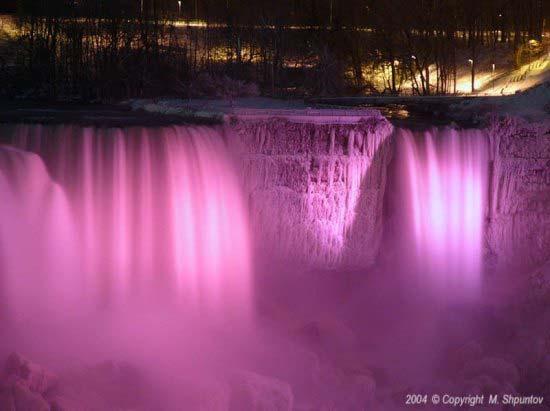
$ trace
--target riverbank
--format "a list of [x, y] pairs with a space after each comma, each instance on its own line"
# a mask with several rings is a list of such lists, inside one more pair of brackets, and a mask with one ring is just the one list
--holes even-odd
[[250, 115], [308, 117], [308, 122], [314, 117], [353, 117], [366, 112], [378, 112], [398, 127], [426, 128], [445, 125], [464, 127], [483, 127], [495, 116], [513, 116], [536, 122], [544, 121], [550, 114], [550, 80], [523, 92], [509, 96], [377, 96], [316, 98], [307, 100], [297, 99], [277, 99], [265, 97], [256, 97], [229, 99], [182, 99], [174, 98], [125, 100], [117, 104], [56, 103], [40, 101], [0, 101], [0, 123], [61, 124], [71, 123], [86, 126], [122, 127], [135, 126], [160, 126], [184, 124], [220, 124], [231, 120], [231, 118]]

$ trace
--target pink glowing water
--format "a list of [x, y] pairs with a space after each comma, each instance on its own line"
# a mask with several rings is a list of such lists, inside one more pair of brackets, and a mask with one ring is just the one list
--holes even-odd
[[414, 248], [413, 263], [424, 286], [429, 287], [443, 298], [454, 296], [464, 297], [478, 295], [481, 279], [487, 185], [488, 157], [487, 137], [481, 131], [467, 130], [439, 129], [415, 135], [412, 131], [398, 130], [398, 137], [401, 179], [404, 185], [405, 195], [401, 207], [405, 214], [406, 233], [411, 233], [407, 241]]
[[16, 145], [37, 152], [41, 156], [3, 147], [0, 152], [0, 209], [2, 222], [0, 230], [0, 264], [9, 299], [19, 305], [23, 296], [32, 307], [70, 307], [70, 300], [80, 300], [79, 306], [123, 306], [137, 301], [174, 303], [203, 313], [226, 314], [247, 312], [250, 299], [250, 257], [246, 212], [237, 177], [222, 134], [215, 128], [176, 127], [166, 128], [100, 129], [69, 127], [46, 128], [21, 126], [16, 129]]
[[[241, 398], [242, 390], [262, 390], [267, 401], [278, 401], [275, 389], [288, 381], [297, 403], [349, 409], [364, 408], [371, 393], [370, 375], [349, 374], [346, 363], [368, 360], [369, 367], [380, 369], [396, 387], [422, 384], [442, 369], [438, 361], [452, 344], [470, 341], [469, 304], [441, 311], [440, 299], [462, 303], [479, 295], [487, 185], [487, 141], [482, 132], [442, 129], [419, 133], [397, 129], [392, 142], [365, 133], [362, 152], [354, 149], [359, 135], [341, 132], [348, 151], [323, 154], [319, 167], [312, 169], [310, 147], [298, 151], [290, 144], [292, 156], [259, 152], [255, 162], [246, 163], [260, 183], [249, 190], [250, 206], [245, 206], [228, 141], [233, 137], [220, 128], [189, 127], [106, 129], [102, 128], [18, 126], [5, 134], [13, 137], [13, 147], [0, 147], [0, 333], [0, 353], [18, 350], [58, 371], [114, 359], [137, 365], [144, 377], [143, 409], [212, 409], [204, 405]], [[334, 251], [345, 250], [350, 262], [363, 260], [361, 254], [374, 256], [378, 247], [378, 228], [385, 224], [384, 243], [378, 265], [368, 272], [360, 269], [310, 270], [286, 260], [282, 266], [257, 257], [261, 272], [253, 279], [258, 311], [254, 322], [245, 321], [251, 304], [251, 261], [248, 216], [263, 212], [265, 219], [251, 221], [283, 244], [280, 248], [296, 247], [310, 261], [336, 262]], [[252, 371], [281, 380], [267, 384], [262, 378], [234, 382], [232, 374], [235, 369]], [[308, 236], [293, 236], [304, 227], [319, 237], [303, 245]], [[121, 382], [132, 395], [140, 391], [132, 378]], [[273, 147], [282, 144], [280, 135], [273, 135]], [[118, 385], [108, 378], [108, 392]], [[289, 135], [300, 143], [305, 134]], [[226, 409], [251, 409], [233, 404]], [[254, 194], [266, 197], [254, 203]], [[267, 251], [277, 257], [276, 246]], [[395, 161], [390, 163], [396, 141]]]
[[0, 285], [0, 307], [3, 317], [7, 315], [23, 320], [37, 315], [48, 316], [63, 316], [63, 310], [59, 310], [60, 305], [75, 303], [79, 296], [74, 293], [76, 278], [71, 270], [76, 267], [75, 248], [76, 233], [67, 199], [61, 187], [51, 181], [42, 161], [36, 155], [5, 147], [0, 147]]

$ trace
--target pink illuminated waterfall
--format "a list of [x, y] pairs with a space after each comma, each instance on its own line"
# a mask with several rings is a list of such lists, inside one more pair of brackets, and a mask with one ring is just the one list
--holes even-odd
[[13, 316], [24, 322], [35, 316], [63, 316], [68, 313], [63, 309], [79, 300], [79, 280], [73, 270], [77, 269], [75, 242], [77, 238], [74, 223], [66, 196], [61, 187], [51, 180], [40, 158], [36, 155], [0, 145], [0, 317]]
[[[58, 264], [65, 264], [65, 276], [70, 279], [60, 285], [64, 297], [83, 296], [94, 304], [109, 306], [124, 305], [130, 301], [169, 302], [212, 312], [246, 311], [250, 300], [250, 262], [247, 218], [238, 180], [221, 131], [215, 128], [187, 127], [104, 129], [63, 126], [58, 127], [18, 126], [13, 132], [15, 146], [37, 153], [41, 156], [3, 148], [0, 160], [0, 187], [3, 200], [0, 262], [3, 267], [2, 278], [33, 289], [31, 277], [16, 267], [26, 266], [25, 260], [39, 248]], [[27, 269], [38, 276], [55, 278], [59, 269], [49, 260]], [[35, 236], [36, 224], [44, 229]], [[29, 244], [32, 251], [22, 251]]]
[[409, 243], [414, 247], [412, 258], [416, 269], [425, 286], [445, 297], [474, 297], [479, 290], [482, 267], [482, 259], [487, 183], [488, 157], [487, 140], [482, 131], [442, 129], [420, 133], [398, 130], [398, 137], [401, 178], [405, 193], [401, 205], [405, 211], [404, 223], [410, 238]]

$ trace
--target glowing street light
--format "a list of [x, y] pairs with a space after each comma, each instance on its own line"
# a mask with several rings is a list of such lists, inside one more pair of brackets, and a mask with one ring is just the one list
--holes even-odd
[[468, 61], [471, 66], [471, 93], [474, 93], [475, 91], [475, 75], [474, 64], [474, 60], [472, 59], [468, 59]]
[[177, 1], [178, 5], [178, 15], [181, 15], [181, 9], [182, 1], [180, 0]]

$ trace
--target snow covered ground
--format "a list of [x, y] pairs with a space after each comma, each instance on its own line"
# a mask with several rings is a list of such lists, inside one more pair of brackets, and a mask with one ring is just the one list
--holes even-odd
[[245, 98], [239, 98], [231, 100], [227, 99], [158, 99], [154, 100], [146, 99], [131, 100], [127, 102], [134, 110], [143, 110], [150, 112], [175, 115], [190, 116], [201, 118], [212, 118], [222, 120], [224, 115], [232, 113], [237, 110], [259, 109], [276, 110], [297, 110], [306, 109], [307, 107], [303, 100], [286, 100], [261, 97], [249, 97]]
[[[239, 98], [231, 101], [218, 99], [188, 99], [133, 100], [125, 102], [135, 110], [142, 110], [153, 113], [158, 113], [202, 120], [207, 119], [222, 122], [234, 116], [239, 117], [243, 116], [256, 115], [297, 118], [307, 116], [311, 121], [315, 118], [328, 117], [337, 122], [350, 122], [354, 117], [377, 116], [381, 115], [374, 109], [355, 109], [351, 107], [320, 109], [301, 100], [286, 100], [258, 97], [252, 98]], [[550, 71], [548, 68], [535, 78], [542, 83], [537, 84], [534, 77], [527, 78], [522, 84], [536, 84], [530, 88], [512, 95], [486, 96], [481, 96], [458, 100], [449, 98], [449, 105], [445, 108], [445, 98], [441, 99], [441, 112], [447, 112], [450, 119], [460, 120], [472, 117], [479, 118], [491, 113], [506, 114], [523, 117], [535, 121], [544, 120], [550, 116]]]
[[[526, 61], [521, 62], [518, 67], [514, 59], [515, 54], [508, 49], [488, 50], [476, 58], [475, 95], [509, 95], [526, 90], [536, 85], [550, 80], [550, 37], [545, 36], [542, 42], [531, 41], [522, 49], [527, 50], [537, 50], [538, 58], [531, 57]], [[462, 63], [457, 66], [457, 93], [471, 95], [471, 66], [466, 63], [467, 55], [458, 58]]]
[[534, 86], [522, 92], [507, 96], [498, 96], [475, 99], [466, 99], [449, 107], [449, 111], [454, 117], [461, 118], [472, 116], [482, 117], [487, 114], [509, 115], [521, 117], [533, 121], [541, 121], [550, 118], [550, 81], [545, 82]]
[[379, 110], [365, 108], [319, 109], [307, 104], [302, 100], [286, 100], [258, 97], [240, 98], [232, 100], [212, 99], [194, 99], [184, 100], [180, 99], [152, 100], [133, 100], [128, 103], [135, 110], [144, 110], [148, 112], [158, 113], [203, 119], [212, 119], [222, 121], [228, 121], [232, 118], [247, 119], [285, 118], [297, 122], [320, 123], [355, 123], [364, 118], [381, 117]]
[[[476, 93], [470, 95], [471, 79], [469, 71], [463, 68], [458, 72], [457, 89], [459, 95], [472, 98], [455, 98], [451, 96], [440, 98], [429, 96], [426, 101], [441, 100], [441, 108], [437, 110], [445, 114], [452, 120], [459, 120], [470, 118], [479, 119], [490, 113], [517, 115], [535, 121], [548, 118], [550, 111], [550, 52], [542, 53], [539, 58], [514, 69], [514, 64], [510, 59], [510, 53], [502, 52], [498, 55], [487, 54], [479, 59], [475, 83]], [[323, 116], [332, 117], [346, 117], [348, 121], [355, 115], [365, 116], [366, 112], [358, 112], [349, 107], [335, 107], [318, 109], [314, 104], [296, 99], [277, 99], [265, 97], [244, 97], [232, 99], [179, 99], [131, 100], [125, 103], [135, 110], [181, 116], [188, 118], [205, 119], [223, 121], [229, 117], [247, 115], [254, 111], [261, 110], [265, 115], [276, 116], [291, 114], [295, 117], [306, 115], [311, 119]], [[550, 40], [546, 37], [540, 45], [545, 50], [550, 50]], [[381, 103], [380, 107], [395, 104], [394, 97], [387, 97], [388, 104]], [[402, 97], [404, 102], [398, 103], [407, 106], [406, 97]], [[385, 96], [378, 96], [378, 100], [385, 100]], [[357, 106], [364, 104], [358, 100]], [[369, 116], [375, 115], [372, 109]], [[423, 98], [416, 96], [416, 100]]]

